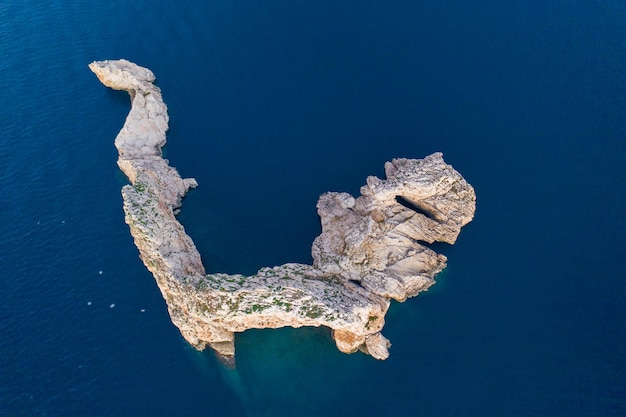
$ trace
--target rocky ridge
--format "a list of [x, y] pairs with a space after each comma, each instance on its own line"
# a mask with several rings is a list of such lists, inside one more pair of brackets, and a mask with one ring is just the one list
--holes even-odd
[[313, 266], [293, 263], [260, 270], [253, 276], [206, 273], [195, 245], [175, 216], [185, 194], [198, 183], [193, 179], [182, 179], [178, 173], [162, 156], [161, 148], [165, 145], [169, 118], [159, 88], [154, 85], [155, 76], [150, 70], [125, 60], [92, 62], [89, 66], [103, 84], [114, 89], [128, 91], [131, 97], [131, 110], [115, 141], [119, 154], [118, 165], [132, 183], [122, 188], [125, 218], [143, 262], [154, 276], [165, 300], [172, 320], [187, 341], [200, 351], [208, 345], [225, 358], [234, 358], [234, 334], [252, 328], [328, 326], [339, 350], [348, 353], [360, 350], [378, 359], [387, 359], [390, 343], [381, 333], [390, 299], [402, 301], [425, 290], [434, 283], [434, 278], [445, 266], [446, 258], [420, 243], [445, 242], [454, 243], [462, 227], [472, 219], [475, 211], [475, 194], [473, 188], [437, 152], [421, 160], [395, 159], [385, 164], [386, 180], [370, 176], [357, 199], [346, 193], [329, 192], [320, 197], [317, 207], [322, 224], [322, 232], [312, 244]]

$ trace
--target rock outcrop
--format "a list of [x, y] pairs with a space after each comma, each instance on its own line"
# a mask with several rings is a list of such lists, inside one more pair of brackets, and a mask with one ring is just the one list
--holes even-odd
[[314, 265], [290, 264], [262, 269], [254, 276], [206, 273], [195, 245], [175, 216], [187, 191], [198, 184], [194, 179], [184, 179], [161, 157], [168, 127], [167, 109], [151, 71], [125, 60], [93, 62], [90, 67], [102, 83], [111, 88], [129, 92], [132, 102], [131, 110], [115, 141], [119, 154], [118, 165], [132, 183], [122, 188], [125, 218], [143, 262], [152, 273], [166, 301], [171, 318], [186, 340], [199, 350], [208, 345], [225, 358], [234, 358], [234, 334], [252, 328], [328, 326], [339, 350], [348, 353], [360, 350], [378, 359], [387, 359], [390, 342], [380, 333], [391, 298], [401, 302], [434, 284], [434, 276], [445, 267], [446, 258], [423, 245], [437, 241], [454, 243], [462, 226], [472, 220], [475, 209], [474, 189], [437, 152], [421, 160], [395, 159], [385, 164], [386, 180], [370, 176], [357, 199], [346, 193], [327, 193], [321, 196], [317, 206], [322, 225], [322, 234], [315, 239], [312, 250]]

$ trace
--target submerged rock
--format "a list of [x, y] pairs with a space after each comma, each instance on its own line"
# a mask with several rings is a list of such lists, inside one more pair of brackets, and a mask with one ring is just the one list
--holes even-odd
[[370, 176], [357, 199], [346, 193], [326, 193], [320, 197], [317, 206], [323, 230], [312, 245], [313, 265], [289, 264], [259, 270], [256, 275], [250, 276], [206, 273], [195, 245], [174, 215], [187, 191], [198, 185], [194, 179], [183, 179], [162, 157], [161, 149], [165, 144], [169, 117], [159, 88], [154, 85], [155, 76], [151, 71], [125, 60], [94, 62], [88, 66], [105, 86], [129, 92], [132, 102], [131, 110], [115, 141], [119, 154], [118, 165], [132, 183], [122, 188], [125, 218], [143, 262], [152, 273], [166, 302], [172, 320], [187, 341], [200, 351], [209, 345], [229, 364], [234, 360], [234, 333], [253, 328], [328, 326], [339, 350], [348, 354], [360, 350], [378, 359], [387, 359], [390, 342], [380, 333], [391, 298], [402, 302], [433, 285], [435, 275], [445, 268], [446, 258], [425, 246], [436, 241], [454, 243], [462, 227], [472, 219], [475, 211], [475, 194], [473, 188], [437, 152], [423, 159], [395, 159], [385, 164], [386, 180]]

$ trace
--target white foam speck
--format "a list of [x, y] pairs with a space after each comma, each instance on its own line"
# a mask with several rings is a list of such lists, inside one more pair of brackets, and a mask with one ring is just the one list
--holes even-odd
[[89, 300], [87, 303], [88, 306], [91, 306], [92, 304], [91, 300], [90, 302]]
[[113, 302], [111, 305], [110, 303], [110, 308], [114, 308], [115, 306], [115, 305]]
[[104, 274], [103, 273], [103, 271], [101, 270], [97, 273], [100, 275]]
[[143, 309], [139, 310], [143, 313], [145, 312], [145, 309]]

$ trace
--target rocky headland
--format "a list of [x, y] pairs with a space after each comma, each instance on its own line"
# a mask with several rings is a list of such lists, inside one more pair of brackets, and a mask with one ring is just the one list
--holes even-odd
[[115, 141], [119, 154], [118, 165], [132, 183], [122, 188], [125, 218], [144, 264], [154, 276], [167, 305], [172, 321], [191, 345], [201, 350], [209, 346], [226, 359], [235, 358], [234, 334], [252, 328], [323, 326], [330, 328], [339, 351], [350, 353], [360, 350], [378, 359], [387, 359], [390, 343], [381, 333], [391, 298], [402, 302], [435, 284], [434, 278], [446, 265], [446, 257], [431, 250], [424, 243], [443, 242], [454, 243], [462, 227], [473, 219], [475, 208], [474, 189], [437, 152], [423, 159], [395, 159], [385, 164], [386, 180], [370, 176], [357, 199], [346, 193], [329, 192], [320, 197], [317, 206], [323, 231], [315, 240], [312, 248], [313, 266], [293, 263], [259, 270], [254, 276], [206, 273], [195, 245], [175, 216], [185, 194], [198, 183], [193, 179], [183, 179], [162, 155], [169, 118], [159, 88], [154, 85], [155, 76], [150, 70], [125, 60], [92, 62], [89, 66], [103, 84], [113, 89], [127, 91], [131, 98], [131, 110]]

